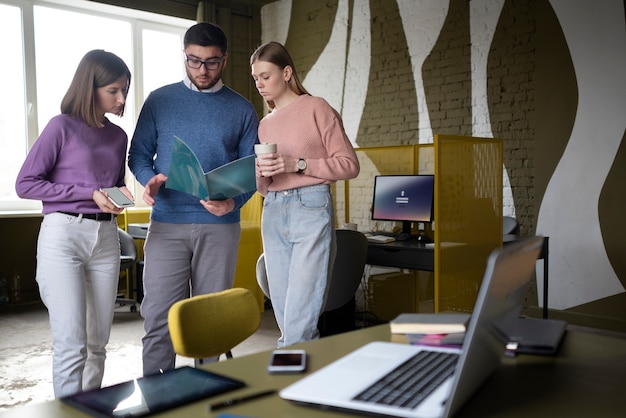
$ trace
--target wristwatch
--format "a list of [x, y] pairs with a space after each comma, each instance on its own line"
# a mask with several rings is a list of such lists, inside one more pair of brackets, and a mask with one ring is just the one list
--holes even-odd
[[298, 169], [297, 173], [300, 174], [302, 174], [307, 167], [307, 164], [305, 160], [301, 158], [300, 158], [297, 163], [297, 167]]

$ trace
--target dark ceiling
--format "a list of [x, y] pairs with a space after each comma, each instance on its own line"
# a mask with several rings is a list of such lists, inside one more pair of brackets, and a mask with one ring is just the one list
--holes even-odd
[[[195, 20], [196, 16], [197, 6], [200, 0], [91, 0], [96, 2], [162, 14], [189, 19]], [[235, 12], [240, 12], [244, 14], [250, 14], [264, 5], [277, 0], [212, 0], [206, 2], [217, 7], [225, 7], [230, 9]]]

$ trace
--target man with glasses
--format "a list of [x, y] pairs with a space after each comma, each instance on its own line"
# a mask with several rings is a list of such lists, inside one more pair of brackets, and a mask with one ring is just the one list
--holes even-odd
[[168, 311], [172, 304], [191, 295], [207, 294], [231, 288], [233, 284], [240, 235], [239, 210], [253, 193], [247, 193], [222, 201], [199, 200], [191, 195], [164, 187], [170, 163], [174, 136], [182, 138], [196, 154], [205, 172], [242, 157], [251, 155], [257, 139], [258, 118], [251, 103], [222, 83], [221, 77], [228, 60], [226, 35], [218, 26], [208, 23], [199, 23], [189, 28], [184, 37], [184, 54], [186, 77], [183, 81], [162, 87], [152, 92], [146, 100], [139, 117], [129, 152], [129, 167], [139, 182], [146, 187], [142, 199], [152, 207], [151, 218], [144, 249], [144, 297], [140, 311], [145, 321], [143, 343], [143, 374], [148, 375], [175, 368], [175, 356], [169, 334], [167, 320]]

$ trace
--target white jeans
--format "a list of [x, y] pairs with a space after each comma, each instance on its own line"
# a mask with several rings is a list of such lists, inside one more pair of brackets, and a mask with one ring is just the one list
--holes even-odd
[[100, 387], [103, 378], [106, 353], [105, 347], [109, 339], [119, 278], [120, 248], [116, 221], [96, 221], [59, 213], [52, 213], [44, 216], [39, 235], [37, 247], [37, 280], [41, 297], [49, 312], [53, 350], [53, 382], [55, 398], [61, 397], [82, 391]]

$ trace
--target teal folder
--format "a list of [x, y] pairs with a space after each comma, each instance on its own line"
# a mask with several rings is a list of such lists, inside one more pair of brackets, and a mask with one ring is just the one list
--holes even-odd
[[195, 196], [204, 200], [225, 200], [256, 189], [255, 166], [255, 155], [247, 156], [228, 163], [206, 173], [204, 171], [194, 152], [189, 148], [185, 142], [178, 137], [174, 137], [170, 167], [165, 187], [171, 189], [181, 191]]

